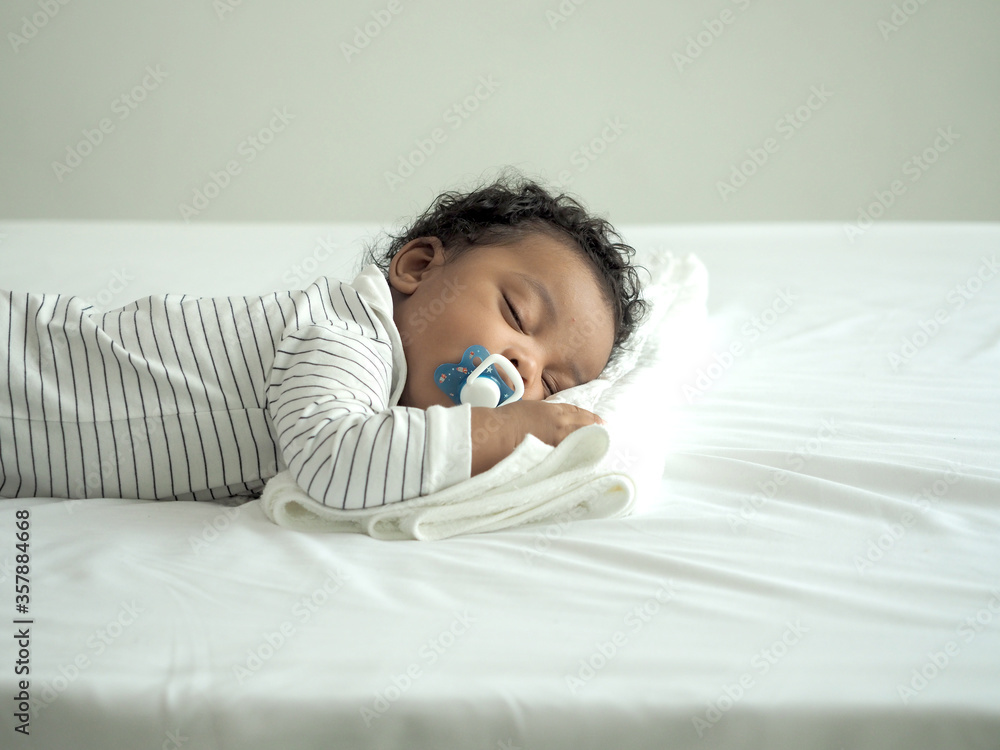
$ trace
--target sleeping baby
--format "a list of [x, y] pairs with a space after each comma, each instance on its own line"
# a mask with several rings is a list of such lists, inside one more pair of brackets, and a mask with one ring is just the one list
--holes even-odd
[[565, 195], [553, 196], [531, 180], [508, 176], [469, 193], [444, 193], [383, 251], [369, 251], [370, 264], [348, 285], [322, 276], [306, 289], [251, 297], [199, 298], [176, 294], [152, 296], [100, 314], [74, 296], [0, 292], [0, 334], [7, 342], [0, 354], [0, 497], [107, 497], [202, 500], [258, 496], [265, 481], [286, 468], [308, 495], [333, 508], [366, 508], [431, 494], [491, 468], [530, 434], [553, 446], [579, 427], [602, 422], [599, 416], [570, 404], [545, 401], [549, 396], [596, 378], [638, 325], [645, 311], [630, 248], [608, 224]]

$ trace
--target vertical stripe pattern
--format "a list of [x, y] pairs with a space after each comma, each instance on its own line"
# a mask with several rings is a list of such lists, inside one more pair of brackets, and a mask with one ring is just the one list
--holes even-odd
[[[0, 497], [108, 497], [210, 500], [258, 494], [266, 480], [287, 466], [301, 486], [322, 503], [341, 508], [368, 507], [418, 496], [468, 477], [468, 469], [429, 459], [428, 428], [434, 423], [440, 444], [468, 441], [468, 414], [436, 408], [431, 420], [424, 411], [392, 406], [393, 362], [391, 308], [380, 316], [353, 286], [321, 278], [305, 290], [255, 297], [195, 298], [182, 295], [151, 296], [102, 314], [72, 296], [0, 292]], [[385, 288], [381, 307], [390, 299]]]

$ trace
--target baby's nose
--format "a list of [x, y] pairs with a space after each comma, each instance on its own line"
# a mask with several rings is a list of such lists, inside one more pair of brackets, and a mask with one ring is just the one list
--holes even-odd
[[535, 381], [538, 375], [538, 368], [535, 360], [529, 353], [522, 351], [513, 351], [503, 355], [514, 365], [524, 382], [526, 389], [530, 388]]

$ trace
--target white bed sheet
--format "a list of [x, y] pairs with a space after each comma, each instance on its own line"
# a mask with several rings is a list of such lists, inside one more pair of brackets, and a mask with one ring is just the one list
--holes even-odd
[[[409, 748], [1000, 748], [1000, 289], [1000, 225], [877, 224], [852, 243], [841, 225], [752, 225], [624, 228], [640, 251], [695, 252], [708, 266], [713, 337], [680, 391], [671, 426], [660, 434], [671, 446], [658, 504], [631, 518], [558, 524], [434, 542], [383, 542], [352, 534], [304, 534], [270, 525], [256, 502], [237, 508], [191, 503], [19, 500], [0, 501], [0, 604], [6, 612], [0, 668], [4, 696], [15, 696], [14, 511], [31, 509], [31, 737], [17, 737], [10, 698], [0, 716], [0, 737], [10, 747]], [[9, 222], [0, 228], [0, 288], [81, 293], [114, 306], [159, 290], [218, 295], [259, 293], [324, 274], [352, 276], [357, 242], [371, 227], [204, 226]]]

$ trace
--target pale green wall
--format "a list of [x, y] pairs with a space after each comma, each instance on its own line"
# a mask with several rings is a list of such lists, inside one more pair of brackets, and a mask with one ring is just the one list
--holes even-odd
[[[855, 220], [861, 209], [883, 196], [886, 220], [1000, 220], [1000, 4], [992, 0], [907, 0], [644, 2], [633, 0], [442, 2], [401, 0], [347, 3], [247, 0], [152, 2], [148, 0], [9, 0], [0, 13], [0, 218], [182, 219], [181, 203], [196, 208], [198, 221], [392, 221], [420, 210], [434, 195], [508, 164], [563, 185], [618, 223], [760, 220]], [[719, 187], [754, 154], [762, 165], [733, 191]], [[206, 204], [192, 205], [195, 190], [212, 182], [226, 183]], [[67, 149], [88, 152], [87, 134], [99, 143], [77, 163]], [[935, 162], [924, 169], [911, 159], [925, 153]], [[392, 178], [412, 155], [413, 172]], [[262, 130], [267, 146], [246, 140]], [[132, 90], [144, 101], [125, 103]]]

